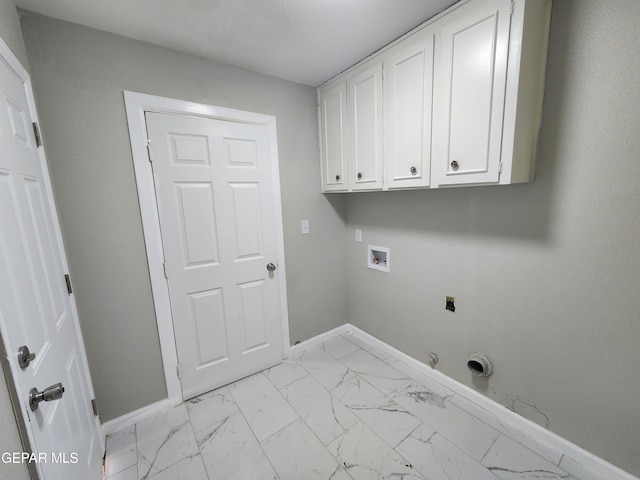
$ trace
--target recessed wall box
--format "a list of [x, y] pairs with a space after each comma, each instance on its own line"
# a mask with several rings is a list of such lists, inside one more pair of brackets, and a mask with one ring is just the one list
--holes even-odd
[[368, 268], [385, 272], [389, 273], [390, 269], [390, 248], [368, 245], [367, 250], [367, 264]]

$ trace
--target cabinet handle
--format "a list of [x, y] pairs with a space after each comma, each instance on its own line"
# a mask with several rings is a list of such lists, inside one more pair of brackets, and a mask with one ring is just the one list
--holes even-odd
[[339, 181], [340, 179], [340, 175], [336, 175], [335, 179], [337, 180], [335, 181]]
[[357, 179], [358, 177], [359, 181], [362, 177], [362, 173], [359, 172], [357, 175]]
[[412, 175], [416, 175], [417, 173], [417, 168], [415, 166], [411, 166], [410, 169], [411, 176]]
[[450, 164], [453, 170], [457, 170], [459, 167], [459, 163], [455, 160], [453, 160]]

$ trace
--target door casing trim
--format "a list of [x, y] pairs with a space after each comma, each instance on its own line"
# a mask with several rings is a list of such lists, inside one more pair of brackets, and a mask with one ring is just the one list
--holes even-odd
[[283, 339], [283, 358], [290, 357], [290, 349], [283, 228], [276, 123], [275, 116], [175, 99], [128, 91], [124, 91], [124, 96], [143, 230], [161, 350], [168, 400], [171, 405], [179, 405], [183, 400], [181, 384], [177, 374], [178, 361], [168, 287], [163, 268], [163, 250], [152, 168], [148, 158], [145, 112], [196, 116], [200, 117], [267, 126], [270, 138], [275, 207], [278, 277], [280, 292], [282, 335]]

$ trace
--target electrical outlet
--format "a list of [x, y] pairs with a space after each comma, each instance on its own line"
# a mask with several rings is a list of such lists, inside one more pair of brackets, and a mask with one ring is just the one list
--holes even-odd
[[309, 234], [310, 232], [309, 220], [302, 220], [301, 223], [301, 234], [304, 235]]
[[448, 296], [446, 298], [446, 303], [445, 307], [447, 311], [448, 310], [452, 312], [455, 312], [455, 308], [454, 297]]

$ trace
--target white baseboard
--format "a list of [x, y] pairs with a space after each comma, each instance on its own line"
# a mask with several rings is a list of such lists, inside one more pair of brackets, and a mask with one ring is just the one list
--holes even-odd
[[162, 400], [121, 416], [106, 422], [102, 424], [102, 432], [105, 437], [121, 430], [129, 427], [164, 410], [168, 409], [172, 404], [169, 399], [164, 399]]
[[[127, 428], [168, 408], [179, 404], [182, 400], [179, 397], [174, 399], [165, 399], [139, 409], [111, 420], [102, 424], [102, 432], [105, 437], [125, 428]], [[348, 324], [344, 324], [329, 331], [290, 347], [288, 356], [293, 357], [298, 353], [312, 347], [320, 344], [334, 337], [348, 332]]]
[[305, 350], [312, 347], [320, 344], [334, 337], [350, 332], [349, 328], [350, 324], [347, 323], [321, 334], [304, 341], [298, 344], [291, 346], [290, 351], [290, 356], [292, 357]]
[[[640, 480], [640, 479], [535, 423], [519, 415], [469, 387], [434, 369], [382, 341], [351, 324], [347, 323], [291, 347], [289, 353], [292, 357], [307, 349], [318, 345], [342, 334], [349, 333], [361, 341], [394, 357], [488, 412], [492, 416], [507, 430], [502, 432], [509, 436], [509, 427], [516, 429], [523, 435], [515, 441], [526, 439], [527, 446], [571, 474], [582, 480]], [[103, 435], [107, 436], [136, 423], [179, 403], [179, 399], [165, 399], [102, 424]]]
[[484, 409], [497, 418], [500, 423], [519, 429], [530, 441], [537, 443], [544, 450], [554, 449], [559, 453], [554, 461], [559, 467], [580, 478], [610, 480], [640, 480], [636, 477], [614, 465], [537, 424], [521, 416], [489, 398], [391, 346], [351, 324], [346, 324], [346, 330], [355, 337], [362, 341], [371, 345], [413, 367], [423, 374]]

